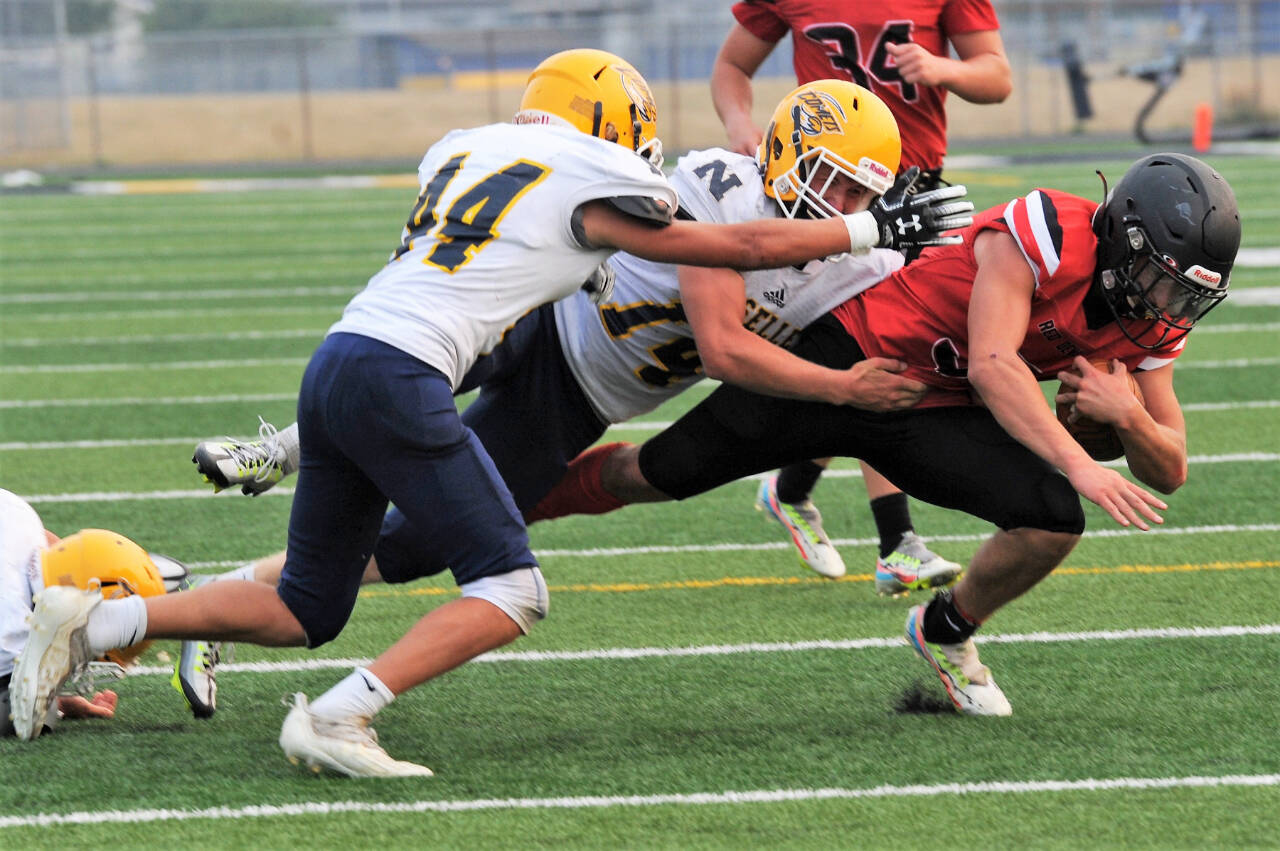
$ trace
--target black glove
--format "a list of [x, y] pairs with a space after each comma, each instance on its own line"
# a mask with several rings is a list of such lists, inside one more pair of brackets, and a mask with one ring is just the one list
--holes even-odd
[[973, 203], [963, 199], [968, 192], [963, 185], [949, 186], [913, 195], [910, 190], [920, 175], [920, 168], [913, 166], [898, 177], [892, 187], [872, 204], [869, 210], [876, 223], [879, 234], [878, 247], [900, 250], [907, 250], [936, 245], [957, 244], [962, 241], [961, 235], [941, 236], [945, 232], [969, 226], [972, 222]]

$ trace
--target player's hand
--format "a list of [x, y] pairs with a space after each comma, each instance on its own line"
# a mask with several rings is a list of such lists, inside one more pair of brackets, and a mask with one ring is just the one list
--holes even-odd
[[1113, 359], [1110, 363], [1110, 371], [1104, 371], [1093, 366], [1087, 358], [1076, 356], [1074, 366], [1079, 372], [1067, 370], [1058, 373], [1058, 378], [1068, 389], [1055, 395], [1055, 403], [1071, 405], [1069, 421], [1074, 423], [1083, 418], [1114, 426], [1123, 424], [1141, 403], [1130, 389], [1127, 370], [1120, 361]]
[[606, 261], [599, 265], [582, 285], [582, 289], [588, 293], [593, 303], [598, 305], [607, 302], [612, 295], [616, 280], [616, 274], [611, 265]]
[[94, 694], [91, 699], [76, 695], [58, 697], [58, 709], [62, 717], [69, 719], [102, 718], [111, 719], [114, 715], [118, 700], [117, 694], [110, 690], [104, 690]]
[[915, 42], [906, 43], [886, 43], [885, 48], [900, 79], [906, 83], [929, 86], [939, 86], [944, 84], [943, 74], [947, 65], [941, 58]]
[[1148, 521], [1161, 525], [1164, 519], [1155, 511], [1168, 509], [1167, 504], [1151, 493], [1116, 472], [1090, 460], [1069, 471], [1065, 471], [1070, 482], [1076, 491], [1105, 510], [1119, 524], [1126, 527], [1133, 525], [1144, 531], [1149, 531]]
[[906, 363], [896, 359], [873, 357], [854, 364], [845, 374], [847, 380], [843, 382], [837, 393], [837, 404], [843, 404], [875, 412], [885, 412], [910, 408], [920, 401], [927, 389], [926, 385], [898, 374], [908, 368]]
[[754, 158], [756, 157], [760, 143], [763, 137], [763, 131], [749, 119], [726, 127], [729, 141], [728, 148], [737, 153]]
[[915, 165], [900, 175], [890, 189], [873, 203], [868, 211], [875, 221], [879, 236], [878, 247], [900, 250], [906, 250], [936, 245], [957, 244], [962, 241], [961, 235], [942, 236], [946, 232], [970, 226], [974, 204], [964, 199], [968, 190], [962, 185], [949, 186], [913, 195], [910, 190], [920, 175], [920, 169]]

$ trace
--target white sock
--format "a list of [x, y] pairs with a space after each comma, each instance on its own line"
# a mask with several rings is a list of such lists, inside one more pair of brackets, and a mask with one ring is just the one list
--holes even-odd
[[380, 679], [363, 667], [357, 667], [353, 672], [309, 705], [314, 714], [333, 719], [347, 719], [353, 716], [361, 718], [370, 719], [396, 697]]
[[199, 584], [203, 585], [212, 582], [230, 580], [251, 581], [255, 581], [255, 563], [248, 563], [240, 567], [224, 573], [218, 574], [202, 579]]
[[109, 650], [127, 647], [140, 641], [145, 637], [148, 621], [144, 598], [139, 595], [131, 595], [122, 599], [105, 600], [91, 612], [85, 630], [91, 656], [96, 658]]
[[278, 446], [282, 451], [281, 467], [285, 476], [291, 475], [297, 472], [300, 460], [299, 424], [295, 422], [274, 436]]

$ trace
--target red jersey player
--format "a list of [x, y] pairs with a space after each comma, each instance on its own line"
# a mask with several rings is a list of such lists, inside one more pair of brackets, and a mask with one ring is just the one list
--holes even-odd
[[[1158, 491], [1171, 494], [1187, 477], [1186, 425], [1173, 388], [1173, 364], [1195, 323], [1224, 298], [1241, 235], [1236, 200], [1225, 180], [1201, 161], [1178, 154], [1156, 154], [1134, 163], [1101, 207], [1069, 194], [1043, 189], [977, 216], [962, 244], [928, 249], [919, 261], [846, 302], [807, 328], [795, 353], [833, 368], [873, 356], [897, 357], [911, 364], [907, 373], [934, 388], [919, 407], [887, 414], [759, 396], [725, 384], [673, 425], [637, 449], [601, 447], [574, 460], [564, 484], [543, 501], [543, 516], [600, 509], [599, 493], [624, 502], [681, 499], [800, 458], [845, 454], [870, 462], [916, 498], [989, 520], [998, 530], [976, 552], [959, 584], [908, 612], [907, 638], [940, 678], [957, 709], [968, 714], [1008, 715], [1012, 708], [978, 655], [971, 636], [981, 622], [1049, 574], [1073, 550], [1086, 524], [1079, 496], [1098, 504], [1119, 524], [1147, 530], [1167, 504], [1146, 490], [1090, 458], [1045, 405], [1037, 380], [1059, 379], [1070, 387], [1058, 400], [1075, 405], [1081, 414], [1117, 429], [1132, 476]], [[1133, 368], [1146, 407], [1129, 390], [1127, 368]], [[1111, 358], [1110, 372], [1094, 368], [1090, 359]]]

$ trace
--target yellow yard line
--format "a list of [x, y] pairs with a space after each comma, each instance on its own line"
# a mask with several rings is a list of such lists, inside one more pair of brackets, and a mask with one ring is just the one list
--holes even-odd
[[[677, 590], [701, 590], [714, 588], [819, 585], [835, 582], [871, 582], [875, 577], [870, 574], [849, 575], [833, 580], [817, 577], [726, 577], [710, 580], [679, 580], [656, 582], [580, 583], [566, 585], [549, 585], [547, 590], [559, 593], [626, 593]], [[1215, 562], [1196, 564], [1094, 566], [1084, 567], [1063, 566], [1054, 571], [1056, 575], [1074, 575], [1147, 574], [1267, 569], [1280, 567], [1280, 560], [1251, 560], [1234, 562]], [[403, 589], [380, 587], [361, 591], [360, 596], [366, 598], [433, 596], [456, 594], [457, 588], [431, 587]]]

